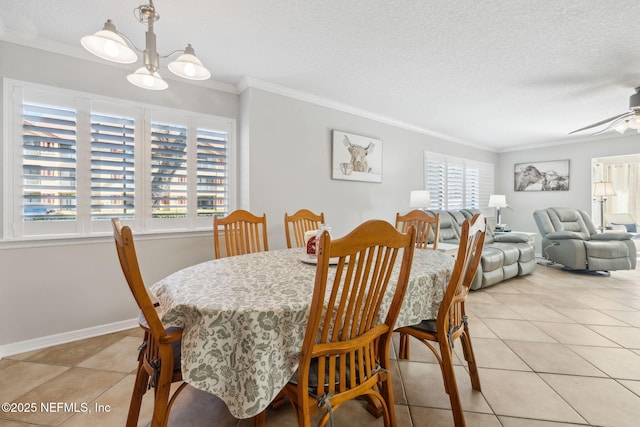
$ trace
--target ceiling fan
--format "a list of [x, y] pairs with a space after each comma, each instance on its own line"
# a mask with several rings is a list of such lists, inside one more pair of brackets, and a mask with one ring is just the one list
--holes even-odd
[[610, 129], [613, 129], [622, 134], [629, 128], [637, 130], [640, 132], [640, 87], [635, 87], [636, 92], [629, 97], [629, 111], [623, 113], [573, 131], [568, 134], [572, 134], [609, 123], [606, 127], [592, 135], [598, 135]]

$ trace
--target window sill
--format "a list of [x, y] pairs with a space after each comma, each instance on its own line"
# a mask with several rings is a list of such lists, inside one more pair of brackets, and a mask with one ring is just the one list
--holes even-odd
[[[11, 249], [64, 246], [73, 245], [84, 245], [88, 244], [113, 242], [113, 233], [100, 233], [85, 236], [71, 235], [29, 236], [17, 239], [6, 239], [0, 240], [0, 250]], [[200, 230], [179, 231], [157, 230], [149, 232], [144, 232], [134, 233], [136, 241], [153, 240], [160, 240], [182, 238], [188, 238], [212, 236], [212, 229], [198, 229]]]

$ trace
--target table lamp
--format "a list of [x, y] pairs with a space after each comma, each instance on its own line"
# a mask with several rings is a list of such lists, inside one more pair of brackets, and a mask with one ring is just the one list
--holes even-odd
[[497, 217], [496, 231], [505, 231], [507, 225], [502, 224], [501, 217], [501, 208], [509, 207], [506, 201], [506, 195], [490, 195], [489, 204], [488, 202], [488, 207], [496, 207]]
[[430, 203], [430, 193], [426, 190], [413, 190], [410, 194], [410, 207], [414, 208], [418, 208], [424, 210], [429, 207]]
[[615, 190], [611, 182], [605, 182], [601, 181], [593, 184], [593, 197], [599, 197], [600, 211], [600, 231], [604, 233], [604, 204], [606, 201], [608, 196], [616, 196]]

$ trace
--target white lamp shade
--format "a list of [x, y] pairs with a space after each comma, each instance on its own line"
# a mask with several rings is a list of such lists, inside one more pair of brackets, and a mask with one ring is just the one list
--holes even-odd
[[488, 202], [488, 207], [495, 207], [499, 208], [506, 207], [508, 206], [506, 202], [506, 196], [504, 195], [490, 195], [489, 204]]
[[128, 81], [136, 86], [146, 89], [153, 90], [163, 90], [168, 88], [168, 85], [157, 72], [151, 73], [146, 67], [141, 67], [134, 73], [127, 76]]
[[109, 20], [105, 24], [104, 29], [99, 31], [92, 35], [86, 36], [81, 38], [81, 43], [84, 48], [93, 54], [103, 59], [118, 63], [132, 63], [137, 60], [137, 56], [134, 50], [131, 49], [120, 35], [115, 32], [115, 27]]
[[623, 134], [629, 127], [629, 126], [627, 121], [621, 121], [615, 125], [614, 128], [618, 133]]
[[168, 64], [169, 70], [176, 75], [187, 79], [196, 80], [205, 80], [210, 78], [211, 74], [209, 70], [203, 66], [200, 60], [195, 55], [188, 53], [186, 53], [181, 55], [174, 61]]
[[611, 182], [599, 182], [594, 184], [593, 191], [593, 196], [602, 197], [612, 196], [616, 195], [615, 191]]
[[413, 190], [410, 194], [410, 207], [425, 208], [430, 207], [430, 195], [428, 191], [424, 190]]

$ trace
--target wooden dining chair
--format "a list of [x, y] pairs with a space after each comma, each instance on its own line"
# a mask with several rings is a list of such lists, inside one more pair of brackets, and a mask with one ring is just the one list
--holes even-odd
[[302, 209], [291, 215], [285, 213], [284, 217], [286, 242], [288, 248], [292, 248], [291, 232], [295, 239], [295, 247], [305, 247], [304, 235], [306, 231], [319, 229], [320, 225], [325, 223], [324, 217], [324, 213], [316, 214], [306, 209]]
[[180, 362], [181, 350], [182, 329], [176, 328], [165, 329], [156, 311], [155, 307], [144, 284], [139, 267], [131, 229], [127, 226], [123, 226], [118, 218], [113, 218], [112, 221], [115, 243], [121, 267], [132, 294], [141, 312], [139, 319], [139, 325], [144, 331], [144, 340], [140, 348], [139, 361], [126, 424], [127, 427], [133, 427], [137, 426], [143, 395], [152, 387], [154, 391], [154, 404], [151, 427], [166, 427], [171, 408], [176, 398], [187, 384], [183, 382], [169, 398], [171, 383], [182, 381], [181, 366]]
[[225, 251], [224, 256], [233, 256], [258, 252], [268, 251], [268, 244], [266, 214], [261, 216], [257, 216], [245, 210], [235, 210], [225, 217], [214, 216], [214, 239], [215, 257], [220, 258], [223, 256], [221, 251], [220, 238], [219, 234], [222, 228], [224, 238], [224, 245]]
[[[319, 412], [319, 407], [327, 408], [317, 425], [323, 425], [333, 417], [333, 411], [349, 400], [363, 396], [382, 406], [385, 426], [396, 426], [389, 357], [390, 339], [407, 287], [415, 243], [415, 231], [412, 227], [408, 233], [399, 233], [388, 221], [370, 220], [360, 225], [343, 238], [332, 240], [328, 231], [323, 231], [320, 240], [314, 290], [298, 370], [282, 391], [294, 406], [299, 426], [310, 426], [310, 417]], [[398, 279], [391, 282], [392, 268], [400, 263]], [[381, 309], [384, 299], [391, 300], [387, 308]], [[390, 295], [385, 298], [388, 287]]]
[[[420, 324], [399, 328], [400, 338], [399, 359], [406, 359], [410, 358], [408, 336], [414, 337], [426, 345], [435, 355], [441, 368], [445, 390], [449, 395], [455, 426], [460, 427], [466, 426], [454, 372], [453, 351], [454, 341], [459, 338], [461, 342], [464, 357], [468, 365], [472, 388], [481, 392], [481, 385], [471, 341], [465, 309], [465, 301], [480, 261], [486, 230], [486, 220], [481, 214], [475, 214], [472, 219], [463, 221], [460, 242], [452, 274], [439, 309], [436, 319], [423, 320]], [[431, 342], [437, 343], [438, 349]]]
[[399, 212], [396, 215], [396, 228], [404, 233], [411, 226], [416, 226], [416, 247], [420, 249], [425, 249], [429, 248], [433, 249], [437, 249], [439, 234], [440, 215], [438, 214], [432, 216], [421, 210], [413, 210], [402, 216]]

